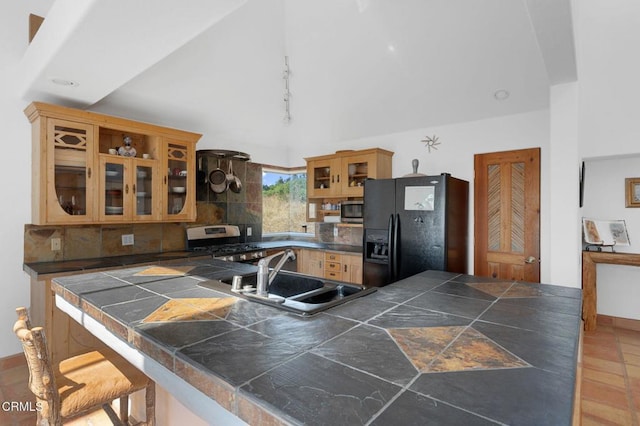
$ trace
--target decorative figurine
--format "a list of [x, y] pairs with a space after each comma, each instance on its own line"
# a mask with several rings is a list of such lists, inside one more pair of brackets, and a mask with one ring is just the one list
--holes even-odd
[[135, 157], [136, 155], [136, 149], [131, 146], [132, 139], [128, 136], [125, 136], [123, 140], [124, 140], [124, 146], [120, 147], [118, 151], [118, 154], [122, 156], [129, 157]]

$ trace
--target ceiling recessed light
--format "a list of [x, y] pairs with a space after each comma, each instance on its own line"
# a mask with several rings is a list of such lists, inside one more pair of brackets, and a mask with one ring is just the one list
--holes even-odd
[[73, 87], [79, 86], [79, 83], [78, 83], [74, 81], [65, 79], [57, 78], [51, 78], [50, 81], [54, 84], [62, 86]]
[[498, 89], [494, 94], [494, 98], [499, 101], [502, 101], [508, 99], [510, 95], [510, 93], [508, 90], [504, 89]]

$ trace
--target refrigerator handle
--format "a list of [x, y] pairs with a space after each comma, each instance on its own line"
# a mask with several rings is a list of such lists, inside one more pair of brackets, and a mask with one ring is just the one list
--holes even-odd
[[399, 263], [399, 250], [400, 250], [398, 242], [399, 234], [399, 214], [396, 215], [394, 222], [392, 250], [392, 256], [394, 260], [393, 263], [393, 277], [394, 281], [398, 279], [399, 273], [398, 275]]
[[393, 240], [394, 220], [394, 216], [392, 213], [389, 218], [388, 227], [388, 240], [387, 238], [388, 244], [388, 262], [387, 262], [389, 282], [393, 282], [395, 277], [394, 276], [394, 262], [395, 260], [393, 254]]

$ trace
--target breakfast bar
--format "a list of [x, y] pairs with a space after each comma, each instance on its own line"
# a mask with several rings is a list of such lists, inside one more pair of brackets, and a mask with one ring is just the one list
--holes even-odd
[[307, 318], [237, 297], [221, 279], [255, 270], [256, 266], [208, 259], [187, 259], [166, 266], [148, 265], [55, 278], [52, 287], [59, 307], [173, 393], [178, 400], [210, 424], [310, 424], [357, 425], [416, 424], [458, 425], [463, 424], [572, 425], [582, 298], [580, 289], [500, 280], [429, 270]]

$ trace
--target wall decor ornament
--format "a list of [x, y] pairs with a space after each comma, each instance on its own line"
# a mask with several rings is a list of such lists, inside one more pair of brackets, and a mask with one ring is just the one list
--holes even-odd
[[431, 153], [431, 149], [437, 150], [437, 145], [440, 145], [440, 142], [438, 142], [438, 137], [434, 135], [433, 137], [426, 136], [421, 142], [426, 144], [425, 145], [426, 149], [427, 148], [429, 153]]

